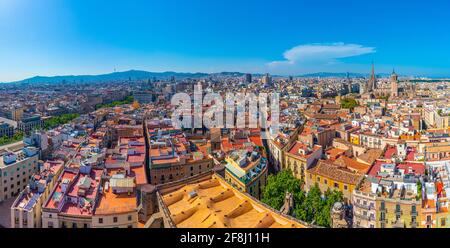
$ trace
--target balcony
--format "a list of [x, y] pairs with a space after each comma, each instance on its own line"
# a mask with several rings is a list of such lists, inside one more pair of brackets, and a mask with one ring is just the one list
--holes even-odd
[[370, 210], [374, 208], [369, 205], [365, 205], [360, 203], [354, 203], [354, 207], [355, 205], [356, 207], [368, 210]]
[[355, 212], [354, 217], [368, 221], [373, 221], [376, 219], [372, 216], [369, 216], [360, 214], [356, 214]]

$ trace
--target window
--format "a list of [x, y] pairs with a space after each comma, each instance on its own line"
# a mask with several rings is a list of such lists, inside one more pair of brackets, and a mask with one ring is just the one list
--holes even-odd
[[128, 221], [131, 221], [132, 220], [132, 216], [130, 215], [128, 215]]
[[320, 182], [320, 177], [317, 177], [317, 181]]
[[446, 225], [446, 221], [445, 218], [441, 218], [441, 227], [445, 226]]
[[84, 228], [88, 228], [88, 224], [86, 222], [83, 226]]
[[346, 185], [344, 185], [344, 190], [347, 190], [348, 188], [348, 186]]
[[77, 224], [76, 223], [72, 223], [72, 228], [77, 228]]
[[99, 218], [99, 220], [98, 220], [101, 225], [103, 222], [103, 218]]
[[191, 165], [190, 170], [193, 171], [193, 166], [192, 167]]
[[327, 180], [325, 178], [324, 183], [327, 184], [328, 184]]
[[117, 217], [113, 217], [113, 222], [116, 223], [117, 223], [118, 219]]
[[340, 188], [339, 187], [338, 183], [334, 183], [334, 187], [336, 188]]

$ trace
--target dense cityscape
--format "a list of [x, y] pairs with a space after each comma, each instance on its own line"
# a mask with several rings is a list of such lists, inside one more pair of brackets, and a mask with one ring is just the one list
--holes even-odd
[[450, 25], [448, 0], [419, 1], [301, 0], [106, 0], [0, 0], [0, 244], [23, 244], [31, 246], [132, 247], [158, 246], [183, 248], [218, 247], [247, 247], [270, 248], [279, 246], [314, 247], [328, 244], [332, 247], [394, 246], [398, 242], [398, 247], [446, 245], [450, 225]]
[[[398, 76], [394, 70], [388, 77], [378, 75], [374, 63], [365, 77], [346, 76], [332, 77], [288, 77], [265, 74], [224, 73], [146, 78], [104, 81], [100, 83], [62, 81], [49, 83], [18, 82], [0, 85], [0, 226], [14, 228], [98, 228], [245, 227], [256, 228], [260, 227], [407, 228], [450, 227], [449, 199], [450, 189], [450, 129], [449, 80], [406, 77]], [[273, 123], [266, 128], [228, 128], [224, 127], [176, 128], [171, 117], [175, 108], [170, 99], [178, 92], [194, 95], [194, 86], [202, 86], [202, 97], [211, 92], [224, 96], [228, 92], [279, 93], [279, 129], [273, 129]], [[266, 131], [270, 134], [266, 140], [261, 133]]]

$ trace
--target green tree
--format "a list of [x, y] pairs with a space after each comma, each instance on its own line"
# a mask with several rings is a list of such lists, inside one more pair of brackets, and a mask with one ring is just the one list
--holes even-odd
[[309, 222], [313, 221], [318, 212], [322, 207], [321, 208], [322, 203], [321, 198], [321, 192], [317, 184], [310, 188], [310, 189], [303, 201], [299, 202], [296, 204], [294, 212], [296, 217], [304, 221]]
[[22, 132], [16, 132], [12, 137], [4, 136], [0, 137], [0, 145], [5, 145], [16, 142], [22, 140], [24, 135], [23, 134]]
[[46, 130], [54, 128], [60, 125], [62, 125], [68, 123], [79, 116], [80, 115], [75, 113], [73, 114], [64, 114], [60, 116], [55, 116], [45, 120], [44, 123], [44, 129], [46, 129]]
[[322, 193], [319, 188], [317, 184], [310, 188], [310, 189], [304, 200], [300, 202], [296, 202], [294, 213], [296, 218], [310, 223], [314, 221], [314, 224], [325, 227], [329, 227], [331, 222], [330, 221], [330, 212], [335, 202], [339, 202], [342, 201], [343, 197], [341, 192], [334, 190], [327, 190], [322, 198]]
[[420, 181], [417, 181], [416, 185], [418, 194], [417, 193], [416, 200], [418, 200], [422, 199], [422, 185]]
[[330, 216], [331, 209], [336, 202], [340, 202], [343, 200], [343, 196], [342, 192], [334, 190], [332, 191], [328, 189], [325, 193], [325, 198], [323, 202], [322, 208], [320, 213], [316, 215], [316, 224], [321, 226], [328, 227], [329, 227], [331, 223]]
[[356, 100], [352, 98], [345, 98], [341, 100], [341, 107], [345, 109], [352, 109], [357, 106], [358, 106], [358, 104]]
[[275, 175], [269, 175], [266, 186], [263, 188], [263, 192], [261, 201], [276, 209], [280, 209], [284, 202], [286, 192], [291, 192], [294, 196], [294, 203], [302, 198], [304, 194], [301, 189], [301, 180], [295, 178], [290, 170], [284, 170]]
[[94, 107], [97, 109], [104, 108], [108, 108], [117, 106], [126, 104], [130, 104], [134, 102], [134, 96], [127, 96], [124, 100], [120, 101], [115, 101], [111, 103], [105, 104], [99, 104]]
[[300, 179], [295, 178], [290, 170], [284, 170], [275, 175], [269, 175], [267, 184], [263, 189], [262, 197], [261, 201], [276, 209], [280, 209], [283, 205], [286, 192], [291, 192], [294, 196], [294, 208], [293, 213], [294, 217], [301, 220], [309, 223], [313, 222], [317, 225], [326, 227], [330, 227], [330, 211], [334, 204], [343, 200], [343, 196], [342, 192], [334, 190], [327, 190], [323, 195], [318, 185], [316, 184], [310, 188], [308, 193], [302, 190], [302, 183]]

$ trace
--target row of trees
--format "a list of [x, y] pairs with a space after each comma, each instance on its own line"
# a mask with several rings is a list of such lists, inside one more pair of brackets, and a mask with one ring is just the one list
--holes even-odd
[[269, 175], [266, 186], [264, 187], [261, 201], [274, 208], [275, 209], [280, 209], [284, 202], [286, 192], [292, 192], [294, 199], [294, 206], [293, 215], [294, 217], [303, 221], [325, 227], [330, 227], [330, 212], [335, 202], [339, 202], [343, 200], [342, 192], [327, 190], [323, 195], [317, 184], [311, 188], [307, 194], [302, 188], [303, 182], [293, 176], [293, 173], [289, 170], [284, 170], [275, 175]]
[[44, 123], [44, 129], [46, 129], [46, 130], [54, 128], [60, 125], [66, 124], [67, 123], [80, 116], [78, 115], [80, 114], [74, 113], [72, 114], [64, 114], [59, 116], [55, 116], [45, 120]]
[[124, 100], [120, 101], [115, 101], [111, 103], [105, 104], [100, 104], [96, 105], [96, 109], [104, 108], [113, 107], [125, 104], [130, 104], [134, 102], [134, 96], [127, 96]]
[[22, 140], [24, 135], [23, 134], [22, 132], [16, 132], [12, 137], [4, 136], [0, 137], [0, 146], [16, 142]]

